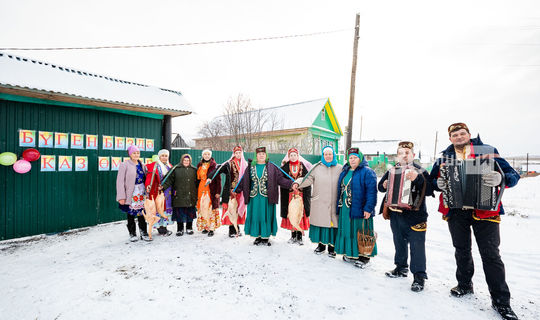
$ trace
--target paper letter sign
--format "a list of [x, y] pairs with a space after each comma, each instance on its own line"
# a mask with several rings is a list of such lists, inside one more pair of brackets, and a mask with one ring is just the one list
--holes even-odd
[[125, 142], [126, 151], [131, 145], [135, 145], [135, 138], [126, 138], [126, 144]]
[[109, 157], [98, 157], [98, 165], [99, 171], [109, 171], [109, 166], [110, 164]]
[[67, 149], [69, 146], [68, 139], [68, 135], [67, 133], [63, 133], [55, 132], [55, 148], [63, 148]]
[[83, 134], [79, 134], [71, 133], [71, 148], [74, 149], [84, 149], [84, 136]]
[[88, 161], [88, 157], [86, 156], [76, 156], [75, 159], [75, 171], [88, 171], [88, 167], [87, 165]]
[[72, 171], [72, 156], [59, 156], [58, 159], [58, 171]]
[[51, 155], [42, 155], [41, 158], [41, 170], [39, 171], [55, 171], [56, 167], [56, 163], [55, 161], [56, 159], [54, 155], [50, 156]]
[[115, 142], [115, 150], [125, 150], [125, 138], [123, 137], [116, 137], [114, 138]]
[[119, 166], [122, 161], [122, 158], [120, 157], [111, 157], [111, 171], [118, 171]]
[[113, 150], [113, 137], [111, 136], [105, 136], [104, 134], [102, 142], [102, 149], [105, 150]]
[[146, 151], [148, 151], [153, 152], [154, 150], [154, 140], [152, 139], [146, 139]]
[[145, 151], [145, 139], [141, 138], [136, 138], [136, 145], [140, 150], [141, 151]]
[[40, 131], [39, 132], [39, 144], [38, 144], [40, 148], [52, 148], [54, 147], [53, 134], [52, 132]]
[[98, 136], [96, 135], [91, 135], [87, 134], [86, 137], [86, 149], [94, 149], [94, 150], [98, 149]]
[[19, 129], [19, 146], [22, 147], [35, 147], [36, 141], [35, 131], [33, 130], [25, 130], [21, 129], [20, 131]]

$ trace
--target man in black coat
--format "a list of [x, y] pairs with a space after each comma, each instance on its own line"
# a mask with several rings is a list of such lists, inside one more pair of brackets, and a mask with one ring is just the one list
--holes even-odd
[[[393, 177], [399, 178], [404, 175], [404, 185], [406, 180], [410, 181], [410, 187], [411, 201], [407, 203], [411, 208], [400, 207], [396, 204], [390, 206], [386, 205], [388, 194], [382, 202], [380, 211], [385, 219], [390, 219], [390, 222], [395, 250], [394, 261], [396, 268], [385, 273], [389, 278], [407, 277], [408, 269], [407, 261], [408, 257], [408, 248], [410, 244], [410, 269], [414, 276], [411, 290], [415, 292], [423, 291], [425, 280], [427, 276], [426, 269], [425, 238], [428, 214], [425, 203], [425, 196], [432, 194], [432, 190], [427, 171], [413, 161], [415, 156], [413, 142], [403, 141], [398, 144], [397, 157], [398, 163], [393, 171], [397, 174]], [[388, 170], [378, 184], [378, 191], [387, 192], [390, 173]], [[411, 169], [403, 169], [412, 167]]]
[[[445, 205], [441, 194], [439, 209], [448, 224], [455, 252], [455, 257], [457, 266], [456, 277], [459, 284], [450, 291], [453, 296], [460, 297], [473, 293], [472, 277], [474, 272], [474, 267], [471, 249], [471, 228], [473, 230], [482, 260], [486, 280], [491, 296], [493, 308], [505, 319], [518, 319], [510, 306], [510, 292], [505, 279], [505, 269], [499, 253], [500, 235], [499, 225], [500, 221], [500, 215], [505, 213], [501, 203], [495, 211], [472, 209], [450, 209]], [[495, 170], [481, 175], [481, 181], [485, 186], [494, 187], [501, 186], [503, 178], [506, 187], [514, 187], [521, 176], [499, 154], [496, 148], [482, 143], [479, 137], [472, 139], [468, 128], [465, 123], [454, 123], [448, 127], [449, 139], [452, 144], [442, 152], [442, 157], [436, 161], [430, 174], [430, 181], [435, 190], [442, 191], [448, 189], [447, 183], [440, 175], [440, 167], [449, 161], [477, 158], [492, 158], [498, 163], [504, 175]]]

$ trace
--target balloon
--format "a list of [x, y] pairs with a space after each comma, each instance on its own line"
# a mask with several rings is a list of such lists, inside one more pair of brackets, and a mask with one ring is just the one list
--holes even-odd
[[152, 159], [153, 162], [157, 162], [159, 160], [159, 156], [157, 155], [153, 155], [151, 159]]
[[39, 159], [40, 157], [40, 152], [37, 150], [33, 148], [29, 148], [31, 149], [27, 149], [23, 152], [23, 156], [24, 160], [29, 161], [35, 161]]
[[31, 169], [31, 164], [29, 161], [25, 160], [17, 160], [13, 165], [13, 167], [14, 171], [20, 174], [23, 174], [29, 172]]
[[13, 153], [9, 152], [5, 152], [0, 154], [0, 164], [4, 165], [5, 166], [9, 166], [13, 164], [17, 161], [17, 156]]

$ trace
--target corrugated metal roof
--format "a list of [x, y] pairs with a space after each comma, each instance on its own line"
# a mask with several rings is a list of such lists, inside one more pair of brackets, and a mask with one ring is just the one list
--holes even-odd
[[[321, 98], [323, 99], [318, 99], [291, 104], [260, 109], [255, 110], [244, 113], [260, 113], [261, 118], [267, 120], [260, 131], [261, 132], [294, 129], [311, 127], [319, 113], [324, 107], [329, 98]], [[224, 116], [215, 117], [213, 121], [224, 121]]]
[[144, 110], [148, 112], [179, 115], [192, 113], [188, 102], [180, 92], [122, 80], [44, 62], [0, 52], [0, 87], [15, 89], [19, 88], [42, 93], [43, 92], [70, 96], [87, 100], [123, 105]]

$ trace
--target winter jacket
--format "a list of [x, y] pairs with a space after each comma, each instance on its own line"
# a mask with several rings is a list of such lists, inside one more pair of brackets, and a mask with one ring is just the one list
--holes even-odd
[[329, 228], [331, 227], [336, 228], [338, 227], [338, 219], [336, 213], [336, 208], [334, 205], [338, 199], [337, 191], [338, 181], [343, 167], [339, 164], [329, 167], [328, 167], [320, 162], [315, 164], [308, 176], [304, 178], [300, 178], [296, 180], [300, 189], [307, 187], [312, 186], [310, 203], [311, 201], [310, 216], [310, 225]]
[[[520, 178], [519, 174], [516, 172], [506, 160], [499, 156], [498, 150], [490, 145], [484, 144], [479, 137], [471, 139], [471, 156], [474, 158], [481, 156], [492, 156], [499, 165], [504, 173], [505, 185], [509, 188], [516, 185]], [[440, 165], [446, 162], [446, 159], [451, 158], [456, 159], [456, 152], [454, 146], [450, 145], [447, 149], [442, 152], [442, 157], [435, 162], [429, 177], [433, 190], [441, 191], [437, 186], [437, 178], [440, 177]], [[501, 201], [498, 209], [494, 211], [480, 210], [475, 210], [475, 216], [481, 219], [485, 219], [504, 214], [503, 206]], [[445, 207], [441, 193], [440, 198], [439, 211], [445, 216], [450, 216], [452, 212], [460, 209], [451, 209]]]
[[[271, 204], [278, 204], [279, 198], [278, 193], [278, 186], [285, 187], [283, 188], [289, 189], [291, 188], [293, 181], [286, 177], [276, 165], [270, 162], [266, 164], [267, 175], [268, 173], [267, 190], [268, 202]], [[251, 159], [248, 160], [248, 165], [241, 180], [237, 186], [235, 191], [236, 193], [243, 192], [245, 204], [248, 204], [250, 200], [250, 194], [252, 182], [251, 177], [251, 170], [256, 170], [255, 166], [251, 164]]]
[[[121, 163], [119, 167], [117, 176], [116, 185], [116, 201], [125, 200], [125, 205], [128, 205], [132, 203], [132, 197], [135, 186], [135, 183], [137, 175], [137, 164], [133, 163], [130, 159]], [[139, 160], [138, 162], [142, 167], [144, 172], [146, 173], [146, 168]]]
[[[354, 170], [351, 183], [352, 203], [350, 213], [350, 217], [355, 219], [364, 218], [364, 212], [370, 212], [372, 218], [375, 214], [375, 207], [377, 200], [377, 178], [375, 173], [368, 165], [367, 161], [363, 159], [359, 166]], [[337, 187], [336, 214], [340, 215], [339, 198], [341, 195], [341, 183], [351, 168], [348, 163], [343, 166], [342, 172], [339, 177]]]
[[[289, 195], [290, 192], [289, 189], [281, 188], [280, 189], [281, 206], [280, 215], [283, 218], [287, 218], [288, 213]], [[311, 187], [305, 187], [302, 191], [303, 204], [306, 217], [310, 217], [310, 207], [311, 191]], [[302, 162], [298, 162], [301, 167], [301, 177], [307, 175], [308, 171], [304, 164]], [[280, 168], [292, 177], [289, 166], [289, 162], [287, 162]]]
[[197, 169], [191, 165], [186, 167], [181, 164], [177, 164], [164, 179], [165, 181], [161, 183], [164, 190], [172, 186], [173, 188], [173, 207], [195, 207], [197, 203], [197, 190], [199, 182], [197, 178]]
[[[425, 184], [426, 188], [418, 210], [408, 210], [400, 208], [402, 212], [398, 212], [398, 214], [402, 215], [409, 225], [413, 226], [427, 221], [428, 214], [425, 202], [425, 198], [433, 194], [432, 186], [429, 180], [429, 175], [426, 170], [414, 162], [413, 166], [417, 169], [419, 173], [416, 179], [411, 182], [411, 192], [414, 200], [415, 199], [420, 196]], [[388, 180], [389, 175], [389, 171], [387, 171], [378, 183], [378, 191], [386, 193], [387, 189], [383, 187], [384, 182]], [[379, 213], [382, 213], [384, 205], [387, 200], [387, 193], [385, 196], [380, 207]]]

